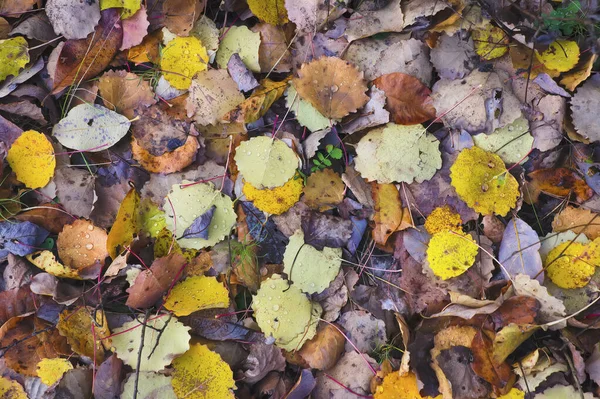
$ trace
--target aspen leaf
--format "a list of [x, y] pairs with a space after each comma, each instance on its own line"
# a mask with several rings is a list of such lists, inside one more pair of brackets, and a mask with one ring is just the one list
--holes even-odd
[[498, 399], [524, 399], [525, 397], [525, 392], [518, 389], [519, 388], [513, 387], [507, 394], [499, 396]]
[[0, 57], [3, 61], [0, 67], [0, 82], [11, 76], [17, 76], [20, 70], [29, 62], [30, 58], [28, 50], [28, 44], [24, 37], [19, 36], [17, 37], [4, 40], [0, 40]]
[[242, 190], [247, 200], [252, 201], [255, 206], [260, 210], [267, 213], [275, 215], [280, 215], [288, 210], [298, 202], [303, 192], [303, 181], [299, 178], [293, 177], [282, 186], [269, 189], [270, 188], [257, 189], [249, 183], [245, 182]]
[[571, 206], [567, 206], [555, 216], [552, 225], [553, 231], [560, 232], [570, 230], [577, 234], [583, 234], [588, 238], [593, 240], [600, 237], [600, 218], [597, 213], [592, 212], [588, 209], [582, 208], [578, 208]]
[[488, 21], [484, 27], [474, 29], [471, 34], [474, 44], [476, 53], [484, 59], [487, 60], [491, 60], [503, 56], [508, 50], [509, 37], [499, 28], [492, 25]]
[[493, 214], [504, 216], [515, 206], [519, 195], [519, 186], [517, 180], [508, 172], [504, 163], [498, 155], [491, 153], [477, 147], [461, 150], [450, 170], [451, 183], [459, 196], [469, 207], [484, 215]]
[[236, 148], [235, 161], [240, 173], [244, 176], [245, 180], [257, 188], [272, 188], [282, 186], [294, 176], [298, 167], [298, 159], [294, 151], [287, 146], [283, 141], [274, 139], [264, 136], [259, 136], [243, 142]]
[[183, 355], [176, 358], [173, 362], [172, 386], [178, 398], [197, 399], [224, 399], [228, 398], [233, 399], [234, 395], [232, 391], [236, 387], [232, 372], [228, 364], [223, 361], [220, 355], [212, 351], [205, 345], [194, 344]]
[[54, 174], [56, 162], [52, 145], [44, 134], [31, 130], [23, 133], [14, 141], [9, 150], [7, 156], [7, 161], [16, 175], [18, 180], [25, 184], [29, 188], [38, 188], [46, 186]]
[[[112, 338], [112, 346], [118, 358], [135, 370], [144, 371], [160, 371], [170, 364], [176, 357], [186, 352], [190, 348], [189, 339], [190, 341], [189, 327], [185, 326], [174, 317], [162, 314], [157, 316], [149, 316], [144, 329], [143, 320], [134, 320], [126, 323], [121, 327], [114, 330]], [[140, 363], [138, 366], [138, 354], [141, 348], [142, 353]], [[144, 343], [143, 348], [141, 345], [142, 329], [144, 337]]]
[[138, 233], [139, 229], [139, 220], [138, 209], [140, 201], [140, 196], [135, 188], [131, 188], [121, 203], [115, 221], [110, 230], [106, 243], [108, 252], [111, 258], [114, 259], [131, 243]]
[[[58, 332], [66, 338], [72, 350], [77, 353], [95, 360], [97, 365], [102, 363], [105, 355], [104, 346], [110, 342], [106, 340], [110, 334], [106, 318], [102, 310], [84, 306], [72, 310], [66, 309], [61, 312], [57, 326]], [[93, 327], [94, 333], [92, 331]]]
[[215, 277], [197, 276], [193, 276], [175, 285], [167, 297], [164, 305], [166, 309], [173, 311], [176, 316], [186, 316], [196, 311], [214, 308], [227, 308], [229, 304], [229, 292]]
[[561, 72], [566, 72], [571, 70], [578, 63], [579, 59], [580, 49], [576, 42], [565, 40], [557, 40], [550, 45], [546, 51], [535, 53], [537, 59], [547, 68]]
[[307, 178], [305, 186], [303, 190], [304, 194], [302, 201], [310, 207], [322, 212], [336, 207], [344, 199], [345, 185], [339, 175], [330, 168], [315, 171]]
[[228, 112], [239, 104], [244, 101], [244, 96], [238, 89], [237, 85], [229, 75], [226, 69], [219, 70], [210, 70], [200, 73], [193, 79], [189, 90], [190, 94], [187, 100], [186, 108], [188, 116], [193, 117], [196, 122], [202, 125], [215, 125]]
[[99, 93], [106, 108], [110, 109], [132, 119], [139, 113], [156, 102], [151, 88], [148, 82], [142, 79], [133, 73], [121, 70], [117, 71], [111, 70], [103, 74], [98, 80], [98, 85]]
[[246, 66], [253, 72], [261, 72], [259, 60], [259, 50], [261, 39], [259, 33], [250, 31], [246, 26], [232, 26], [227, 28], [221, 40], [216, 57], [216, 62], [221, 69], [227, 68], [227, 64], [230, 58], [234, 53], [238, 54]]
[[[236, 218], [231, 198], [214, 189], [213, 183], [203, 183], [184, 186], [192, 182], [184, 180], [179, 184], [174, 184], [163, 205], [165, 211], [167, 228], [172, 231], [181, 247], [199, 249], [214, 245], [224, 239], [234, 225]], [[210, 223], [208, 239], [198, 238], [185, 238], [184, 231], [201, 215], [212, 207], [216, 207]]]
[[126, 19], [132, 16], [140, 9], [141, 5], [140, 0], [100, 0], [100, 9], [103, 10], [110, 8], [121, 8], [121, 19]]
[[261, 72], [266, 73], [271, 71], [278, 72], [289, 72], [292, 68], [292, 57], [288, 47], [288, 42], [284, 30], [267, 23], [260, 23], [253, 26], [251, 30], [255, 32], [259, 32], [261, 36], [261, 43], [259, 49], [259, 61], [261, 68]]
[[[424, 397], [420, 395], [416, 376], [413, 372], [409, 372], [407, 375], [401, 376], [399, 372], [391, 372], [384, 377], [383, 383], [376, 388], [374, 395], [374, 399], [426, 399], [431, 397]], [[441, 394], [436, 399], [441, 399]]]
[[597, 122], [596, 113], [600, 104], [600, 75], [595, 74], [585, 82], [582, 86], [578, 88], [576, 92], [571, 99], [571, 108], [573, 120], [573, 124], [577, 132], [585, 138], [593, 142], [600, 141], [600, 126]]
[[25, 391], [22, 385], [20, 385], [17, 381], [9, 379], [8, 377], [0, 377], [0, 396], [7, 399], [28, 399], [29, 397]]
[[318, 322], [322, 309], [318, 303], [312, 303], [294, 283], [290, 286], [288, 281], [282, 279], [280, 275], [275, 274], [270, 278], [263, 281], [259, 290], [253, 298], [252, 306], [257, 323], [266, 336], [273, 336], [277, 346], [288, 351], [293, 351], [301, 348], [304, 343], [316, 334]]
[[[535, 395], [532, 399], [560, 399], [576, 397], [581, 397], [581, 393], [574, 387], [570, 385], [567, 386], [563, 385], [557, 385], [550, 388], [546, 389], [542, 392]], [[594, 399], [595, 395], [589, 392], [586, 392], [582, 394], [584, 399]]]
[[46, 250], [40, 251], [27, 255], [28, 260], [37, 267], [56, 277], [76, 279], [81, 279], [77, 269], [72, 269], [65, 266], [56, 260], [54, 255], [51, 251]]
[[593, 66], [595, 62], [598, 58], [598, 54], [589, 54], [587, 53], [580, 56], [583, 57], [575, 68], [568, 72], [564, 74], [560, 81], [560, 84], [570, 91], [575, 91], [578, 85], [584, 82], [591, 74]]
[[104, 260], [108, 256], [107, 245], [108, 235], [104, 230], [96, 226], [91, 222], [80, 218], [69, 225], [65, 225], [58, 236], [57, 243], [58, 254], [65, 267], [70, 270], [77, 272], [82, 277], [85, 269], [95, 266], [99, 269], [104, 265]]
[[126, 117], [99, 105], [92, 105], [85, 103], [76, 106], [70, 110], [66, 117], [53, 127], [53, 136], [65, 147], [77, 150], [89, 152], [96, 152], [106, 150], [114, 145], [127, 134], [131, 123]]
[[287, 11], [285, 7], [285, 0], [248, 0], [248, 5], [253, 14], [260, 19], [260, 20], [272, 25], [282, 25], [289, 21], [287, 17]]
[[533, 137], [530, 133], [529, 124], [527, 120], [523, 118], [518, 118], [513, 122], [502, 128], [496, 129], [492, 134], [488, 135], [483, 133], [473, 136], [473, 141], [476, 146], [486, 151], [497, 154], [503, 161], [509, 164], [517, 163], [523, 160], [527, 155], [531, 149], [534, 141]]
[[74, 369], [71, 363], [68, 359], [58, 358], [50, 359], [46, 358], [41, 360], [37, 365], [37, 374], [40, 378], [43, 383], [49, 386], [51, 386], [61, 379], [64, 374], [69, 370]]
[[[133, 398], [137, 393], [137, 397], [141, 399], [153, 399], [157, 398], [166, 399], [177, 399], [172, 386], [172, 378], [173, 377], [153, 372], [130, 373], [123, 386], [123, 392], [120, 398]], [[139, 379], [136, 393], [136, 374], [139, 374]]]
[[285, 0], [285, 7], [288, 13], [288, 17], [296, 26], [298, 31], [305, 33], [312, 32], [318, 32], [325, 23], [336, 19], [344, 13], [349, 0], [342, 0], [331, 3], [326, 3], [322, 0], [308, 0], [301, 2], [294, 0]]
[[375, 226], [373, 229], [373, 239], [380, 245], [385, 245], [388, 239], [394, 232], [403, 230], [413, 225], [412, 224], [410, 213], [407, 209], [403, 209], [401, 198], [398, 190], [394, 184], [382, 184], [372, 183], [372, 192], [375, 203], [374, 209], [375, 213], [374, 218]]
[[184, 90], [189, 88], [193, 77], [198, 73], [207, 69], [208, 57], [207, 51], [200, 40], [193, 36], [188, 37], [178, 37], [170, 41], [162, 52], [160, 66], [165, 78], [171, 85], [177, 89]]
[[335, 57], [322, 57], [303, 65], [298, 73], [299, 77], [293, 79], [294, 86], [300, 96], [307, 101], [326, 117], [334, 119], [342, 118], [366, 104], [369, 98], [365, 93], [367, 89], [363, 74], [349, 62]]
[[288, 79], [278, 82], [273, 81], [269, 79], [265, 79], [260, 82], [260, 86], [256, 88], [250, 97], [223, 116], [222, 120], [234, 123], [251, 123], [256, 121], [266, 113], [276, 100], [282, 96], [287, 86]]
[[460, 215], [452, 210], [448, 205], [435, 208], [426, 219], [424, 226], [428, 233], [431, 235], [444, 231], [460, 231], [462, 220]]
[[459, 276], [465, 272], [474, 264], [478, 251], [478, 246], [470, 235], [460, 232], [442, 231], [433, 235], [430, 239], [426, 253], [429, 265], [435, 275], [445, 280], [450, 278]]
[[291, 83], [285, 93], [286, 99], [286, 105], [296, 116], [298, 123], [313, 132], [329, 128], [332, 122], [328, 118], [324, 116], [309, 102], [300, 97], [294, 87], [293, 83]]
[[[372, 130], [359, 141], [356, 151], [355, 167], [363, 177], [370, 181], [374, 180], [380, 183], [404, 182], [411, 183], [415, 181], [419, 183], [431, 179], [437, 170], [443, 165], [438, 140], [426, 132], [421, 125], [405, 126], [389, 123], [385, 127]], [[402, 154], [401, 158], [397, 154]]]
[[87, 35], [93, 32], [101, 17], [100, 10], [97, 2], [75, 2], [68, 0], [49, 0], [46, 5], [45, 10], [53, 29], [56, 34], [62, 35], [67, 39], [85, 39]]
[[597, 242], [593, 241], [585, 244], [574, 242], [566, 242], [559, 245], [548, 253], [545, 262], [545, 268], [547, 275], [553, 283], [559, 287], [568, 289], [585, 287], [588, 284], [595, 272], [596, 266], [600, 265], [600, 248]]
[[178, 172], [192, 164], [196, 155], [199, 146], [196, 137], [189, 135], [183, 145], [170, 152], [166, 152], [159, 156], [155, 156], [139, 145], [135, 138], [132, 139], [132, 157], [146, 170], [152, 173], [157, 173], [168, 174]]
[[304, 234], [302, 230], [297, 230], [290, 238], [285, 251], [283, 260], [284, 266], [284, 271], [295, 286], [304, 292], [311, 294], [324, 291], [335, 278], [340, 270], [342, 252], [341, 248], [334, 248], [324, 247], [321, 251], [304, 242]]
[[164, 211], [160, 210], [158, 206], [148, 198], [144, 198], [141, 202], [139, 210], [139, 216], [141, 224], [141, 230], [151, 237], [156, 238], [161, 231], [166, 225]]

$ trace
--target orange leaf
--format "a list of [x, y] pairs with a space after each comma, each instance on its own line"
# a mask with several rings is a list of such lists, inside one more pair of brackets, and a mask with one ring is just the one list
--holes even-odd
[[386, 109], [390, 112], [392, 121], [397, 124], [406, 125], [412, 125], [422, 123], [436, 117], [436, 111], [433, 106], [433, 102], [430, 96], [431, 92], [429, 88], [423, 84], [420, 80], [410, 75], [398, 72], [394, 72], [377, 78], [373, 82], [377, 87], [385, 92], [387, 98]]
[[180, 171], [192, 163], [198, 148], [198, 142], [194, 136], [188, 136], [184, 145], [179, 147], [173, 151], [157, 156], [153, 155], [138, 144], [137, 140], [133, 137], [132, 144], [132, 155], [134, 159], [138, 161], [143, 168], [152, 173], [158, 173], [167, 174]]
[[385, 245], [388, 239], [393, 233], [407, 228], [413, 226], [412, 219], [409, 211], [402, 208], [402, 202], [397, 188], [392, 184], [380, 184], [372, 183], [373, 198], [375, 202], [375, 217], [374, 215], [375, 226], [373, 230], [373, 237], [376, 243], [381, 245]]
[[527, 174], [531, 180], [529, 183], [529, 193], [535, 203], [540, 191], [550, 195], [561, 197], [566, 197], [574, 193], [577, 202], [581, 203], [587, 200], [593, 196], [593, 191], [586, 183], [586, 182], [573, 171], [567, 168], [554, 168], [550, 169], [540, 169]]

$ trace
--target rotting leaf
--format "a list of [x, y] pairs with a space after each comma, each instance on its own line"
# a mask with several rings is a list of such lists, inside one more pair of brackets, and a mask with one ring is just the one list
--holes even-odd
[[81, 355], [86, 356], [92, 359], [98, 364], [103, 363], [105, 352], [105, 347], [108, 348], [110, 341], [106, 340], [110, 334], [106, 318], [103, 311], [94, 309], [90, 307], [81, 307], [72, 311], [66, 310], [60, 313], [60, 318], [57, 327], [60, 334], [66, 338], [72, 350]]

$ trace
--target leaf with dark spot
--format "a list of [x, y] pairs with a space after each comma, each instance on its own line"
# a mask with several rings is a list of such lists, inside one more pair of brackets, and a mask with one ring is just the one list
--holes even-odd
[[213, 205], [205, 212], [194, 220], [190, 226], [184, 230], [183, 236], [180, 238], [201, 238], [207, 240], [209, 233], [209, 226], [212, 220], [212, 218], [216, 209], [216, 205]]

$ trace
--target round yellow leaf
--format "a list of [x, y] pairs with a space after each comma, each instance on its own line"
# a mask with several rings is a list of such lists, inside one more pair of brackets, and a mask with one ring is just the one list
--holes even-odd
[[53, 147], [45, 135], [34, 130], [30, 130], [22, 133], [12, 145], [8, 151], [7, 160], [12, 169], [16, 174], [18, 180], [25, 184], [28, 188], [37, 188], [44, 187], [50, 180], [54, 174], [56, 164]]
[[459, 231], [462, 224], [462, 220], [459, 214], [453, 211], [447, 204], [446, 206], [435, 208], [426, 219], [424, 226], [428, 233], [432, 235], [438, 232], [452, 230]]
[[434, 234], [429, 242], [426, 254], [429, 265], [435, 275], [444, 280], [459, 276], [469, 269], [473, 264], [478, 252], [478, 246], [470, 235], [461, 232], [443, 231]]
[[51, 386], [61, 379], [64, 373], [74, 368], [69, 360], [60, 358], [52, 358], [54, 359], [45, 358], [40, 361], [37, 365], [37, 374], [40, 378], [43, 383], [49, 386]]
[[189, 37], [177, 37], [168, 43], [167, 47], [163, 51], [160, 63], [160, 66], [165, 78], [171, 85], [177, 89], [184, 90], [190, 88], [191, 80], [196, 73], [206, 70], [209, 59], [207, 52], [201, 41], [195, 37], [191, 36]]
[[166, 309], [173, 311], [176, 316], [185, 316], [197, 311], [205, 309], [218, 308], [226, 308], [229, 304], [229, 297], [227, 289], [214, 277], [198, 276], [193, 276], [175, 285], [167, 298], [164, 305]]
[[272, 25], [282, 25], [289, 21], [287, 15], [287, 11], [285, 7], [285, 0], [248, 0], [248, 5], [253, 14], [261, 20]]
[[502, 30], [488, 23], [487, 23], [485, 27], [473, 30], [471, 36], [474, 42], [476, 53], [484, 59], [489, 60], [501, 57], [508, 51], [509, 38]]
[[545, 262], [547, 276], [553, 283], [562, 288], [570, 289], [575, 288], [581, 288], [586, 286], [595, 272], [596, 265], [600, 264], [600, 248], [595, 241], [587, 244], [567, 241], [559, 245], [549, 252]]
[[193, 344], [188, 351], [181, 356], [177, 357], [173, 362], [174, 371], [172, 375], [172, 386], [178, 398], [195, 399], [219, 399], [234, 398], [232, 390], [236, 387], [232, 372], [228, 364], [221, 359], [220, 355], [212, 351], [205, 345], [197, 344]]
[[516, 179], [508, 172], [502, 159], [497, 155], [477, 147], [462, 150], [450, 169], [451, 184], [456, 190], [459, 197], [470, 207], [483, 215], [496, 214], [504, 216], [515, 206], [519, 195], [519, 185]]
[[246, 181], [243, 187], [243, 193], [249, 201], [252, 201], [257, 208], [262, 211], [274, 215], [279, 215], [287, 211], [297, 202], [298, 202], [303, 191], [303, 183], [302, 179], [292, 178], [281, 187], [258, 189]]
[[[392, 372], [385, 376], [382, 384], [377, 387], [374, 395], [374, 399], [426, 399], [431, 397], [423, 397], [420, 395], [415, 373], [410, 372], [406, 375], [402, 376], [397, 372]], [[441, 398], [440, 394], [436, 399]]]
[[547, 68], [555, 70], [559, 72], [566, 72], [572, 69], [578, 63], [580, 51], [576, 41], [558, 40], [549, 45], [548, 49], [541, 53], [536, 52], [537, 59]]
[[0, 380], [0, 397], [7, 399], [28, 399], [28, 397], [22, 386], [16, 381], [3, 377]]

